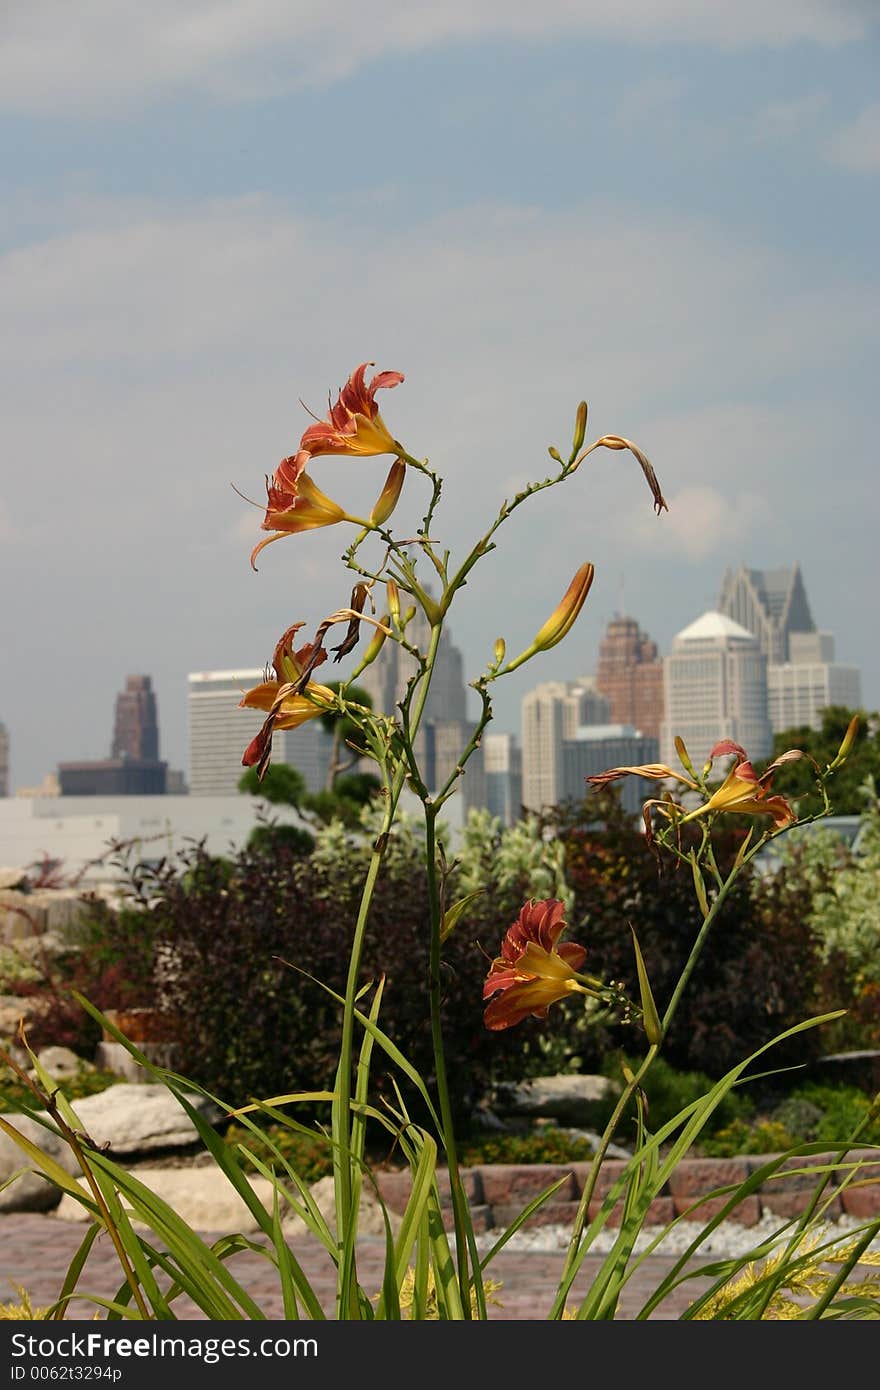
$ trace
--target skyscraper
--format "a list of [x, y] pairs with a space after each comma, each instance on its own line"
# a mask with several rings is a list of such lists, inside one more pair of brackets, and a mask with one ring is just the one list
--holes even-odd
[[126, 687], [116, 698], [114, 731], [111, 749], [111, 758], [126, 758], [156, 763], [159, 758], [159, 737], [156, 700], [149, 675], [131, 675], [126, 678]]
[[832, 704], [858, 709], [862, 697], [859, 668], [835, 662], [833, 634], [816, 630], [798, 564], [788, 568], [727, 571], [722, 584], [718, 608], [757, 636], [768, 662], [767, 674], [770, 723], [774, 732], [801, 726], [821, 727], [822, 709]]
[[822, 728], [822, 709], [834, 705], [854, 710], [861, 706], [861, 689], [860, 672], [855, 666], [836, 663], [834, 659], [834, 640], [831, 633], [818, 631], [813, 633], [792, 633], [790, 637], [790, 661], [768, 665], [768, 693], [770, 721], [774, 732], [801, 727]]
[[677, 769], [679, 764], [674, 742], [676, 735], [683, 739], [692, 763], [699, 769], [715, 743], [727, 737], [744, 746], [751, 757], [757, 760], [770, 755], [773, 737], [768, 714], [767, 661], [756, 636], [726, 615], [709, 610], [674, 637], [671, 653], [663, 659], [665, 716], [660, 735], [660, 761]]
[[[188, 779], [190, 795], [233, 795], [238, 793], [238, 783], [243, 774], [242, 755], [247, 745], [259, 730], [265, 718], [264, 711], [240, 708], [240, 700], [245, 691], [264, 680], [263, 668], [192, 673], [188, 677], [189, 768]], [[289, 763], [302, 773], [309, 791], [317, 792], [324, 788], [328, 771], [332, 740], [317, 718], [295, 729], [278, 731], [273, 738], [273, 761]]]
[[501, 820], [504, 825], [512, 825], [519, 819], [522, 807], [522, 751], [515, 735], [508, 733], [484, 734], [482, 746], [485, 776], [485, 804], [490, 813]]
[[523, 697], [521, 730], [522, 752], [523, 803], [526, 808], [537, 811], [560, 803], [564, 796], [563, 741], [576, 738], [580, 727], [608, 722], [608, 701], [584, 683], [572, 681], [542, 682]]
[[159, 760], [159, 737], [156, 699], [149, 675], [127, 676], [125, 689], [116, 698], [110, 758], [102, 760], [60, 763], [58, 771], [61, 794], [65, 796], [132, 795], [161, 795], [166, 793], [167, 764]]
[[609, 700], [610, 721], [633, 726], [647, 736], [658, 738], [663, 715], [663, 668], [656, 644], [641, 629], [634, 618], [619, 616], [611, 620], [600, 643], [595, 688]]
[[[462, 652], [452, 643], [448, 630], [443, 630], [420, 726], [414, 741], [414, 750], [429, 790], [440, 790], [454, 773], [462, 753], [470, 739], [476, 723], [467, 716], [467, 693]], [[416, 659], [396, 642], [386, 640], [376, 660], [359, 675], [356, 683], [370, 694], [375, 711], [399, 719], [399, 706], [406, 696], [407, 685], [418, 669]], [[478, 748], [469, 759], [460, 785], [465, 809], [485, 805], [485, 789], [482, 748]], [[406, 641], [424, 654], [430, 642], [430, 627], [422, 610], [418, 608], [406, 628]]]
[[799, 566], [793, 566], [762, 570], [743, 567], [725, 572], [717, 609], [758, 637], [761, 650], [769, 663], [782, 663], [790, 660], [790, 633], [814, 632], [815, 628]]

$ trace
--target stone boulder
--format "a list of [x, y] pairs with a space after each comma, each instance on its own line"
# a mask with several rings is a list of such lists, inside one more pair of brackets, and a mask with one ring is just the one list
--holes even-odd
[[37, 1054], [38, 1061], [48, 1074], [57, 1081], [65, 1080], [87, 1071], [94, 1071], [92, 1064], [78, 1055], [71, 1049], [64, 1046], [52, 1045], [41, 1049]]
[[[0, 1213], [27, 1211], [47, 1211], [58, 1205], [62, 1194], [60, 1188], [44, 1177], [26, 1153], [4, 1130], [0, 1131]], [[6, 1111], [1, 1118], [61, 1166], [71, 1176], [80, 1170], [71, 1150], [60, 1136], [48, 1130], [31, 1116]], [[7, 1186], [3, 1187], [21, 1169], [25, 1170]]]
[[[238, 1233], [252, 1234], [260, 1229], [258, 1222], [222, 1171], [215, 1165], [194, 1164], [187, 1167], [163, 1168], [140, 1165], [130, 1168], [132, 1175], [158, 1197], [170, 1205], [181, 1219], [197, 1232], [224, 1234]], [[75, 1222], [90, 1220], [91, 1214], [73, 1195], [65, 1194], [55, 1212], [58, 1219]], [[273, 1202], [273, 1186], [264, 1177], [249, 1177], [248, 1181], [261, 1204], [271, 1213]], [[143, 1223], [134, 1221], [135, 1229], [146, 1229]], [[79, 1179], [80, 1184], [86, 1191], [84, 1179]]]
[[[369, 1182], [365, 1180], [362, 1186], [359, 1207], [358, 1232], [360, 1236], [385, 1236], [385, 1225], [381, 1206]], [[331, 1231], [335, 1233], [336, 1223], [334, 1178], [329, 1175], [310, 1185], [310, 1193]], [[289, 1207], [282, 1223], [291, 1234], [308, 1233], [304, 1221]], [[389, 1209], [388, 1216], [393, 1237], [397, 1235], [402, 1219], [400, 1214]]]
[[[106, 1147], [114, 1159], [192, 1145], [199, 1141], [198, 1131], [184, 1109], [168, 1089], [160, 1083], [142, 1084], [119, 1082], [94, 1095], [75, 1101], [74, 1108], [84, 1129], [97, 1147]], [[196, 1093], [191, 1093], [187, 1099], [209, 1123], [214, 1124], [224, 1115], [217, 1105]]]
[[520, 1083], [499, 1083], [493, 1098], [493, 1107], [499, 1115], [517, 1116], [526, 1119], [551, 1119], [562, 1125], [587, 1126], [595, 1124], [599, 1115], [620, 1093], [620, 1084], [602, 1075], [561, 1074], [533, 1078]]

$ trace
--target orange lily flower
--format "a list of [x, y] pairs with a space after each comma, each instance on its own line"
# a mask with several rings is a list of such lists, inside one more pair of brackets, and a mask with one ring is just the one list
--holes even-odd
[[392, 466], [382, 490], [367, 520], [349, 513], [317, 487], [310, 475], [303, 471], [300, 475], [294, 492], [267, 480], [267, 508], [261, 528], [275, 533], [260, 542], [251, 552], [250, 565], [256, 570], [255, 557], [267, 546], [283, 536], [337, 524], [343, 520], [365, 528], [381, 526], [390, 517], [400, 497], [406, 465], [397, 458]]
[[345, 510], [320, 490], [307, 473], [303, 472], [299, 477], [296, 492], [289, 492], [273, 482], [267, 482], [267, 506], [261, 529], [275, 532], [260, 542], [251, 553], [250, 562], [255, 569], [255, 558], [266, 546], [285, 535], [295, 534], [308, 530], [336, 524], [344, 520], [358, 521], [348, 515]]
[[245, 750], [241, 761], [244, 766], [256, 766], [261, 779], [270, 761], [272, 736], [276, 729], [292, 729], [321, 714], [333, 705], [335, 698], [334, 692], [319, 683], [308, 681], [302, 694], [296, 690], [305, 672], [326, 660], [326, 653], [310, 642], [295, 652], [293, 646], [294, 635], [304, 624], [300, 622], [290, 627], [280, 638], [273, 655], [274, 680], [268, 679], [245, 693], [238, 707], [256, 708], [268, 711], [267, 717], [261, 729]]
[[501, 955], [493, 961], [483, 988], [483, 999], [498, 995], [485, 1009], [484, 1022], [490, 1030], [502, 1030], [518, 1023], [528, 1016], [545, 1017], [550, 1004], [573, 992], [595, 995], [596, 991], [587, 987], [576, 974], [586, 957], [586, 949], [575, 943], [556, 944], [565, 927], [563, 902], [552, 899], [526, 902], [515, 923], [508, 930], [502, 943]]
[[340, 391], [335, 405], [330, 406], [327, 416], [307, 428], [301, 439], [298, 453], [281, 461], [272, 479], [277, 487], [294, 494], [303, 471], [312, 457], [330, 454], [366, 456], [397, 452], [397, 447], [375, 404], [375, 394], [379, 389], [395, 387], [405, 379], [402, 373], [387, 370], [375, 374], [368, 385], [365, 380], [365, 367], [375, 365], [367, 361], [358, 366]]

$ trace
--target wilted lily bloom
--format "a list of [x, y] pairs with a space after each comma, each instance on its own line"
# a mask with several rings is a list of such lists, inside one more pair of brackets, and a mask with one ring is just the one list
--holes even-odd
[[[788, 750], [771, 763], [760, 776], [755, 771], [744, 749], [728, 738], [715, 745], [709, 755], [708, 768], [716, 758], [734, 754], [737, 760], [721, 786], [700, 806], [679, 818], [680, 825], [709, 813], [722, 812], [771, 816], [778, 830], [797, 820], [796, 811], [784, 797], [769, 795], [775, 770], [782, 764], [807, 755], [798, 750]], [[701, 789], [695, 780], [662, 764], [617, 767], [585, 778], [593, 786], [602, 787], [623, 776], [636, 775], [652, 780], [675, 780], [694, 792]], [[664, 805], [657, 801], [649, 801], [644, 806], [646, 827], [650, 836], [650, 807]]]
[[528, 1016], [545, 1017], [550, 1004], [573, 992], [597, 997], [599, 982], [577, 974], [587, 955], [585, 948], [575, 943], [556, 944], [566, 927], [563, 902], [553, 899], [527, 902], [504, 937], [500, 956], [493, 961], [484, 985], [483, 999], [492, 999], [484, 1012], [484, 1022], [489, 1029], [502, 1030], [520, 1022]]
[[806, 756], [801, 750], [789, 750], [769, 764], [763, 773], [758, 776], [743, 747], [728, 739], [715, 744], [709, 755], [709, 762], [734, 753], [736, 760], [723, 783], [702, 806], [684, 816], [682, 823], [710, 813], [721, 812], [772, 816], [776, 829], [782, 829], [797, 820], [796, 811], [782, 795], [770, 795], [774, 772], [781, 764]]
[[293, 645], [295, 635], [304, 624], [297, 622], [284, 633], [276, 646], [272, 662], [275, 680], [268, 679], [245, 693], [239, 707], [255, 708], [267, 711], [267, 717], [261, 729], [245, 750], [241, 761], [244, 766], [256, 766], [261, 779], [269, 764], [273, 731], [295, 728], [333, 706], [335, 695], [328, 687], [309, 681], [301, 694], [296, 688], [304, 672], [326, 660], [326, 652], [315, 650], [315, 644], [308, 643], [295, 652]]

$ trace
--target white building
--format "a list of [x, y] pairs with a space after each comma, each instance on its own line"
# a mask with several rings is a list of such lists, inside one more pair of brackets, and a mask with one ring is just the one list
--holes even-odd
[[838, 664], [834, 659], [834, 640], [831, 633], [818, 631], [810, 633], [791, 633], [789, 640], [789, 662], [768, 665], [768, 695], [770, 720], [774, 732], [800, 727], [821, 728], [822, 720], [821, 711], [832, 704], [853, 710], [861, 707], [861, 686], [859, 669], [855, 666]]
[[744, 747], [752, 759], [759, 760], [770, 755], [773, 741], [768, 708], [767, 662], [758, 637], [721, 612], [708, 611], [674, 637], [671, 653], [664, 658], [664, 720], [661, 726], [660, 761], [676, 769], [679, 765], [673, 739], [680, 736], [694, 765], [699, 771], [715, 742], [728, 737]]
[[83, 796], [7, 798], [0, 800], [0, 867], [22, 869], [47, 857], [60, 861], [63, 876], [67, 881], [80, 874], [83, 887], [120, 878], [120, 868], [114, 862], [113, 845], [131, 844], [134, 862], [170, 857], [204, 839], [207, 852], [225, 856], [243, 847], [263, 814], [280, 823], [308, 827], [292, 806], [269, 805], [258, 797], [237, 793], [227, 796], [128, 795], [111, 797]]
[[[264, 680], [263, 668], [247, 670], [191, 673], [188, 678], [189, 750], [188, 792], [194, 796], [230, 796], [238, 793], [238, 784], [243, 772], [242, 755], [250, 740], [257, 734], [265, 719], [265, 711], [239, 708], [243, 693]], [[290, 764], [302, 773], [308, 790], [315, 792], [324, 788], [328, 771], [332, 741], [317, 718], [293, 730], [282, 730], [274, 735], [272, 760]]]
[[591, 683], [554, 681], [542, 683], [527, 693], [522, 700], [522, 754], [523, 804], [528, 810], [540, 811], [543, 807], [557, 806], [564, 797], [563, 740], [576, 738], [580, 727], [607, 721], [609, 716], [609, 702], [596, 692]]
[[522, 751], [516, 736], [510, 733], [484, 734], [482, 744], [485, 785], [485, 805], [492, 815], [499, 818], [504, 825], [513, 825], [520, 817], [522, 809]]

